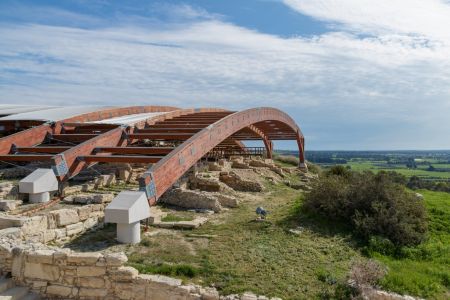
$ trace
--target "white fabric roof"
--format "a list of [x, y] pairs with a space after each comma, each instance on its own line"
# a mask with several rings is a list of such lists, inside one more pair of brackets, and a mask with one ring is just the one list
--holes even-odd
[[112, 106], [67, 106], [65, 107], [50, 107], [46, 109], [37, 110], [28, 112], [18, 113], [0, 118], [0, 120], [29, 120], [52, 121], [58, 121], [75, 116], [86, 113], [93, 112], [106, 109], [113, 108]]
[[92, 123], [108, 124], [129, 125], [134, 125], [134, 124], [147, 119], [167, 113], [168, 112], [155, 112], [151, 113], [147, 113], [133, 114], [124, 116], [101, 120], [93, 122]]
[[9, 115], [21, 113], [37, 111], [53, 108], [56, 108], [56, 106], [50, 106], [32, 105], [26, 106], [28, 105], [0, 105], [0, 115]]

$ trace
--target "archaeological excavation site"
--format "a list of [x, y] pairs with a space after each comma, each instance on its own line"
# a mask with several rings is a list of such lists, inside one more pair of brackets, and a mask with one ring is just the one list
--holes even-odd
[[[210, 108], [181, 109], [167, 106], [93, 107], [55, 107], [0, 105], [0, 299], [234, 299], [249, 300], [278, 299], [276, 294], [257, 294], [252, 287], [259, 284], [248, 279], [235, 284], [240, 289], [233, 289], [233, 273], [227, 266], [232, 263], [233, 267], [249, 263], [240, 259], [239, 252], [251, 253], [260, 247], [238, 248], [252, 237], [259, 238], [273, 227], [278, 213], [274, 207], [284, 207], [276, 202], [280, 195], [287, 195], [293, 199], [300, 193], [307, 192], [316, 175], [308, 171], [304, 155], [304, 137], [298, 125], [285, 113], [277, 109], [265, 107], [238, 111]], [[273, 157], [273, 140], [292, 140], [298, 148], [299, 157], [294, 165], [279, 163]], [[294, 228], [282, 234], [294, 239], [303, 228]], [[255, 268], [248, 268], [244, 271], [264, 274], [257, 267], [266, 263], [253, 261]]]

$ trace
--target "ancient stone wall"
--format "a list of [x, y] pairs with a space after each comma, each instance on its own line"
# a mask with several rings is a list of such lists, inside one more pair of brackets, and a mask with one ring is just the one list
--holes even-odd
[[43, 296], [47, 299], [153, 299], [219, 299], [218, 292], [211, 288], [204, 288], [194, 285], [183, 285], [181, 280], [163, 276], [139, 274], [136, 269], [124, 265], [128, 258], [122, 253], [104, 254], [96, 252], [88, 253], [81, 253], [73, 252], [67, 249], [54, 249], [41, 245], [40, 249], [35, 246], [19, 245], [15, 243], [8, 243], [4, 238], [0, 244], [0, 269], [5, 273], [10, 273], [16, 284], [29, 287], [33, 291]]
[[45, 215], [40, 215], [28, 217], [0, 215], [0, 232], [8, 233], [8, 235], [25, 240], [36, 242], [47, 243], [51, 241], [64, 241], [69, 239], [76, 235], [103, 224], [104, 216], [104, 204], [90, 204], [73, 208], [66, 208], [52, 211]]

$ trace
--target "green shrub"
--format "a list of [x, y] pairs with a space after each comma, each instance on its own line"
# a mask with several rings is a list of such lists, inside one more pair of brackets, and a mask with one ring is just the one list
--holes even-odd
[[372, 236], [377, 236], [388, 239], [396, 246], [415, 245], [424, 240], [427, 229], [425, 207], [423, 202], [399, 184], [395, 183], [390, 174], [384, 173], [375, 174], [371, 172], [356, 173], [340, 165], [332, 168], [313, 185], [313, 190], [305, 196], [304, 208], [310, 212], [324, 216], [330, 219], [344, 222], [353, 226], [356, 234], [369, 241]]

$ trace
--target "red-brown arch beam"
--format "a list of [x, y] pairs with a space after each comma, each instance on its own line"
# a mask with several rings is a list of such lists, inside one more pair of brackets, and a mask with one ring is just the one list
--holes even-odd
[[145, 190], [150, 203], [154, 204], [161, 195], [168, 189], [192, 166], [202, 157], [208, 152], [227, 138], [243, 128], [268, 120], [277, 121], [289, 127], [291, 132], [295, 134], [296, 139], [299, 146], [300, 158], [300, 163], [304, 165], [304, 139], [299, 127], [296, 124], [293, 119], [283, 112], [277, 109], [271, 108], [255, 108], [234, 113], [223, 118], [194, 135], [157, 163], [152, 166], [143, 176], [140, 180], [140, 186], [141, 190]]

